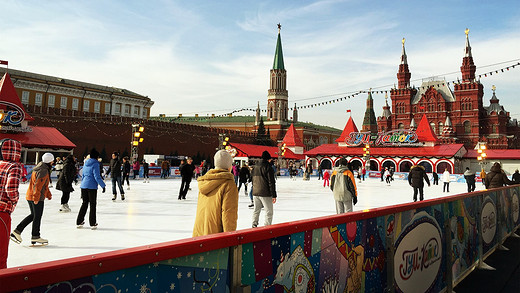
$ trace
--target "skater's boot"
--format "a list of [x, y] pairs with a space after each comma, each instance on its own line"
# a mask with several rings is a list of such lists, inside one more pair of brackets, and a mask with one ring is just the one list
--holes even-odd
[[250, 205], [248, 205], [249, 208], [253, 208], [254, 207], [254, 203], [252, 201]]
[[98, 225], [97, 223], [95, 224], [92, 226], [91, 225], [91, 230], [96, 230]]
[[123, 200], [124, 202], [125, 198], [124, 194], [121, 194], [121, 200]]
[[71, 212], [71, 210], [68, 204], [65, 204], [65, 209], [66, 207], [67, 212]]
[[77, 225], [77, 227], [78, 229], [83, 228], [83, 227], [85, 223], [86, 222], [83, 222]]
[[68, 204], [62, 204], [60, 209], [59, 211], [63, 213], [66, 213], [71, 211], [69, 207], [68, 208]]
[[130, 186], [128, 184], [127, 190], [130, 190]]
[[31, 244], [35, 245], [35, 244], [39, 243], [37, 244], [41, 244], [43, 245], [48, 244], [48, 240], [46, 239], [44, 239], [38, 236], [39, 237], [32, 237], [31, 240]]
[[21, 234], [15, 230], [10, 234], [10, 239], [16, 243], [19, 244], [22, 242]]
[[116, 193], [115, 195], [114, 193], [112, 200], [115, 201], [117, 197]]

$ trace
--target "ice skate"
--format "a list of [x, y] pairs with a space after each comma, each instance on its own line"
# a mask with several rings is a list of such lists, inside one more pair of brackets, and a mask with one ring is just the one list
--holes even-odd
[[124, 194], [121, 194], [121, 200], [123, 200], [124, 202], [125, 198]]
[[112, 201], [115, 201], [117, 197], [115, 194], [112, 199]]
[[31, 242], [32, 246], [36, 246], [36, 244], [42, 245], [46, 245], [48, 244], [48, 240], [46, 239], [44, 239], [40, 237], [36, 238], [31, 238]]
[[254, 207], [254, 203], [252, 201], [250, 205], [248, 205], [249, 208], [253, 208]]
[[77, 225], [78, 230], [79, 229], [83, 228], [83, 227], [85, 223], [86, 222], [83, 222]]
[[130, 190], [130, 186], [129, 187], [128, 185], [127, 190]]
[[23, 241], [22, 240], [20, 233], [19, 233], [15, 231], [13, 231], [10, 235], [10, 239], [16, 243], [19, 244]]
[[60, 209], [59, 211], [63, 213], [66, 213], [71, 211], [71, 210], [68, 206], [68, 204], [62, 204]]
[[98, 225], [97, 223], [89, 228], [91, 228], [91, 230], [96, 230]]

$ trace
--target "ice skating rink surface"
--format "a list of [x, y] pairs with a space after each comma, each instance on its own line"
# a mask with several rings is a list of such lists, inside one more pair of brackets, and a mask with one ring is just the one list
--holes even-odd
[[[198, 192], [197, 182], [193, 179], [186, 200], [177, 200], [181, 179], [151, 179], [149, 183], [145, 183], [140, 179], [130, 180], [130, 190], [125, 186], [126, 199], [122, 202], [119, 195], [116, 201], [112, 201], [112, 191], [110, 179], [106, 179], [106, 194], [98, 190], [97, 211], [97, 221], [99, 225], [96, 230], [91, 230], [88, 224], [88, 211], [86, 218], [86, 225], [81, 229], [76, 228], [76, 218], [81, 202], [79, 185], [74, 186], [75, 190], [71, 195], [69, 203], [72, 213], [59, 213], [61, 192], [51, 187], [52, 200], [46, 200], [41, 225], [41, 237], [49, 240], [49, 244], [44, 247], [31, 247], [31, 224], [22, 233], [23, 242], [19, 245], [10, 240], [8, 263], [8, 267], [14, 267], [146, 245], [187, 238], [191, 237], [195, 217]], [[335, 214], [335, 206], [332, 193], [329, 188], [323, 188], [323, 181], [313, 177], [307, 182], [300, 177], [293, 181], [286, 176], [277, 179], [278, 200], [274, 206], [273, 224], [324, 216]], [[412, 202], [413, 190], [406, 181], [397, 179], [389, 186], [376, 178], [370, 178], [358, 184], [358, 202], [354, 209], [356, 211]], [[439, 185], [425, 186], [425, 199], [429, 199], [458, 194], [466, 192], [466, 183], [450, 182], [450, 193], [442, 193], [443, 182], [439, 181]], [[250, 201], [249, 196], [245, 197], [243, 185], [239, 197], [238, 230], [251, 228], [252, 209], [248, 208]], [[16, 208], [12, 215], [12, 230], [30, 212], [25, 196], [28, 184], [20, 184], [20, 199]], [[260, 214], [260, 226], [262, 226], [265, 213]], [[485, 189], [481, 183], [477, 183], [477, 190]]]

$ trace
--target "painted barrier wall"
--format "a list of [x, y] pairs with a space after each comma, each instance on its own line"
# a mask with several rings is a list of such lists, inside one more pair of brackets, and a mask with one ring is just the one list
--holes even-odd
[[382, 292], [439, 292], [444, 290], [448, 292], [493, 251], [509, 235], [520, 225], [519, 204], [520, 186], [512, 186], [431, 200], [339, 215], [318, 218], [212, 235], [21, 267], [0, 270], [0, 291], [33, 292]]

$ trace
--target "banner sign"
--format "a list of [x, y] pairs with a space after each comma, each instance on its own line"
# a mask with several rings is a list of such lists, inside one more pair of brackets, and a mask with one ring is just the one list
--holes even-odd
[[428, 292], [434, 284], [440, 270], [442, 254], [442, 238], [441, 230], [436, 220], [427, 213], [423, 211], [416, 214], [412, 220], [402, 231], [396, 243], [396, 248], [394, 256], [394, 267], [396, 284], [400, 292]]
[[345, 141], [347, 145], [352, 146], [357, 146], [365, 144], [368, 144], [376, 146], [422, 146], [422, 143], [418, 143], [418, 137], [417, 133], [413, 131], [400, 129], [401, 130], [394, 130], [386, 132], [381, 132], [376, 135], [373, 135], [369, 132], [351, 132], [349, 136]]
[[4, 109], [0, 109], [0, 119], [1, 129], [5, 131], [30, 132], [33, 130], [28, 127], [22, 127], [21, 124], [25, 118], [25, 113], [23, 109], [16, 104], [5, 101], [0, 101], [0, 108], [6, 108]]

